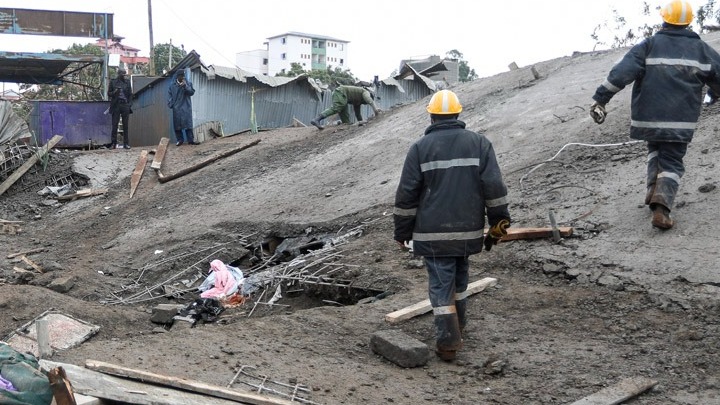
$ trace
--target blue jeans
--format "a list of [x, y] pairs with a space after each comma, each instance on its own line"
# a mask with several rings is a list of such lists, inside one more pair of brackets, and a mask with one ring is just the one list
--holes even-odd
[[[424, 257], [429, 277], [429, 299], [433, 309], [436, 332], [436, 344], [439, 351], [458, 350], [462, 347], [462, 332], [466, 324], [466, 315], [467, 299], [463, 293], [467, 290], [469, 276], [468, 272], [469, 262], [467, 257]], [[463, 297], [458, 300], [458, 296]]]

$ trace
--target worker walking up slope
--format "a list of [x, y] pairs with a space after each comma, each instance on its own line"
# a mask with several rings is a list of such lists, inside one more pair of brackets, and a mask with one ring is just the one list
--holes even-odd
[[720, 55], [688, 27], [694, 16], [689, 1], [674, 0], [661, 9], [661, 15], [664, 22], [660, 31], [636, 45], [611, 69], [607, 78], [597, 89], [593, 97], [594, 103], [591, 107], [591, 117], [599, 124], [605, 121], [606, 113], [605, 106], [614, 95], [633, 82], [631, 109], [631, 138], [646, 141], [648, 150], [647, 161], [647, 191], [645, 202], [653, 210], [652, 226], [662, 229], [671, 229], [675, 224], [669, 215], [685, 169], [683, 159], [692, 140], [702, 106], [703, 85], [708, 84], [716, 93], [720, 95]]

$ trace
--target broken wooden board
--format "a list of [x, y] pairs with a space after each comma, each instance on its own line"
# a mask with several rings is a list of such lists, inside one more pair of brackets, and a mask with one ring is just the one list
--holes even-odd
[[85, 188], [87, 189], [82, 189], [73, 194], [66, 195], [55, 197], [59, 201], [70, 201], [75, 199], [88, 197], [106, 194], [109, 188], [94, 189], [90, 188]]
[[131, 185], [130, 192], [130, 198], [132, 198], [138, 186], [145, 169], [148, 157], [148, 150], [142, 150], [139, 159], [133, 172], [131, 176], [131, 180], [130, 185]]
[[657, 381], [642, 377], [635, 377], [631, 378], [627, 378], [614, 385], [605, 388], [591, 395], [572, 403], [571, 405], [614, 405], [619, 404], [627, 400], [640, 394], [656, 385]]
[[0, 223], [0, 233], [13, 235], [21, 232], [22, 230], [21, 226], [19, 224], [5, 223]]
[[27, 160], [4, 181], [0, 186], [0, 196], [6, 191], [18, 180], [43, 156], [58, 143], [62, 140], [63, 137], [59, 135], [55, 135], [41, 148], [31, 157]]
[[62, 367], [71, 383], [75, 393], [125, 403], [143, 405], [173, 405], [182, 404], [205, 405], [235, 405], [239, 402], [205, 396], [200, 394], [166, 388], [108, 375], [70, 364], [60, 363], [41, 359], [39, 363], [42, 370], [46, 371], [58, 367]]
[[76, 405], [76, 403], [72, 387], [63, 368], [61, 366], [48, 371], [48, 378], [53, 394], [54, 402], [58, 405]]
[[[501, 239], [501, 242], [524, 239], [545, 238], [553, 237], [553, 228], [507, 228], [508, 234]], [[558, 227], [558, 230], [561, 236], [566, 237], [573, 235], [573, 227]]]
[[293, 117], [293, 121], [292, 126], [295, 127], [308, 127], [304, 123], [297, 119], [298, 118]]
[[197, 381], [174, 377], [161, 375], [145, 371], [128, 368], [99, 361], [91, 360], [87, 360], [84, 366], [88, 369], [117, 376], [130, 378], [136, 380], [180, 389], [244, 403], [267, 405], [279, 405], [290, 404], [293, 402], [285, 400], [252, 393], [247, 393], [232, 389], [212, 385]]
[[151, 168], [157, 170], [161, 169], [162, 164], [166, 153], [169, 142], [169, 138], [163, 137], [161, 139], [151, 165]]
[[207, 159], [199, 163], [192, 166], [179, 171], [179, 172], [169, 175], [164, 175], [159, 171], [157, 172], [159, 181], [162, 183], [172, 180], [176, 179], [190, 173], [200, 169], [216, 161], [229, 156], [236, 153], [260, 143], [260, 138], [254, 141], [240, 147], [229, 150], [213, 157]]
[[[418, 303], [394, 312], [390, 313], [385, 316], [385, 321], [392, 324], [400, 322], [431, 311], [432, 307], [429, 299], [427, 299]], [[497, 283], [497, 279], [487, 277], [467, 285], [469, 286], [466, 291], [467, 296], [483, 291], [485, 288], [493, 286]]]

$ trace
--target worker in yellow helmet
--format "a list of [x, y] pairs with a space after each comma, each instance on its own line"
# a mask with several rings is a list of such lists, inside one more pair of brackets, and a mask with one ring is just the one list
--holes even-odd
[[[481, 134], [465, 129], [465, 123], [458, 119], [462, 106], [456, 94], [448, 90], [441, 90], [433, 95], [427, 107], [432, 123], [425, 131], [425, 135], [411, 146], [406, 158], [396, 193], [394, 211], [394, 240], [403, 246], [412, 244], [413, 254], [424, 257], [429, 279], [429, 298], [433, 309], [436, 332], [436, 353], [443, 360], [452, 361], [463, 344], [463, 332], [467, 322], [466, 316], [469, 256], [481, 252], [484, 244], [486, 250], [490, 250], [507, 232], [510, 221], [506, 197], [507, 193], [491, 142]], [[484, 238], [485, 216], [491, 226], [488, 235]]]
[[646, 141], [648, 150], [647, 163], [647, 186], [645, 202], [653, 212], [651, 223], [654, 227], [664, 230], [674, 227], [674, 221], [670, 216], [680, 179], [685, 171], [683, 160], [694, 133], [702, 106], [704, 85], [708, 85], [716, 94], [720, 94], [720, 55], [694, 32], [687, 28], [693, 19], [693, 11], [689, 2], [682, 0], [673, 0], [660, 10], [664, 22], [660, 31], [633, 47], [611, 70], [607, 78], [597, 89], [593, 97], [590, 115], [599, 124], [605, 121], [606, 112], [605, 106], [613, 96], [634, 81], [632, 92], [630, 138]]

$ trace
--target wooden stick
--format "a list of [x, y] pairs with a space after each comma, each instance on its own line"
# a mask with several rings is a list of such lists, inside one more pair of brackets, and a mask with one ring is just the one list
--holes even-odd
[[19, 168], [0, 185], [0, 196], [6, 191], [18, 180], [43, 156], [54, 146], [64, 138], [59, 135], [55, 135], [49, 140], [47, 144], [42, 147]]
[[95, 196], [100, 195], [107, 193], [108, 188], [104, 188], [98, 189], [86, 188], [88, 189], [83, 189], [73, 194], [66, 195], [55, 197], [59, 201], [69, 201], [74, 200], [80, 198]]
[[32, 267], [34, 269], [40, 273], [44, 273], [44, 271], [41, 266], [40, 266], [36, 263], [25, 256], [24, 255], [20, 257], [21, 260]]
[[169, 175], [165, 175], [158, 171], [158, 178], [161, 183], [164, 183], [178, 178], [190, 173], [198, 170], [216, 161], [221, 159], [232, 155], [257, 144], [262, 140], [258, 139], [254, 141], [240, 147], [227, 151], [215, 156], [205, 160], [197, 164], [179, 171], [179, 172]]
[[658, 382], [644, 377], [635, 377], [633, 378], [627, 378], [612, 386], [604, 388], [596, 393], [581, 399], [570, 405], [614, 405], [619, 404], [627, 400], [640, 394], [656, 385]]
[[[430, 301], [427, 299], [418, 303], [386, 315], [385, 318], [386, 322], [393, 324], [429, 312], [432, 308]], [[466, 296], [469, 296], [484, 290], [485, 288], [493, 286], [497, 283], [497, 279], [487, 277], [468, 285], [466, 292]]]
[[148, 157], [148, 150], [142, 150], [139, 159], [133, 172], [131, 176], [130, 198], [132, 198], [138, 186], [145, 169]]
[[36, 249], [10, 254], [5, 257], [8, 259], [12, 259], [19, 256], [29, 255], [30, 254], [42, 252], [46, 250], [45, 248], [36, 248]]
[[[514, 240], [553, 237], [553, 228], [507, 228], [508, 234], [501, 239], [501, 242]], [[573, 234], [573, 227], [558, 227], [559, 234], [563, 237], [567, 237]]]

